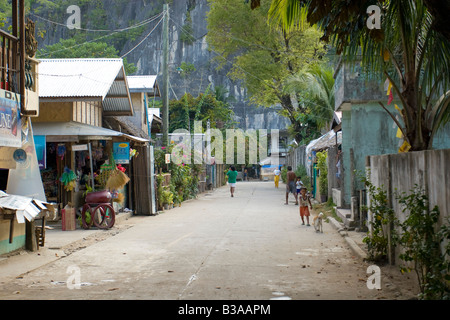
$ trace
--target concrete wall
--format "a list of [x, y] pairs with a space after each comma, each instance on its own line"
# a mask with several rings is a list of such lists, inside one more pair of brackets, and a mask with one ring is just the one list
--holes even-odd
[[361, 181], [357, 178], [358, 173], [363, 174], [365, 169], [365, 160], [366, 156], [384, 154], [397, 153], [400, 139], [396, 138], [397, 129], [391, 117], [381, 107], [378, 103], [356, 103], [351, 105], [351, 110], [343, 111], [342, 122], [342, 128], [343, 136], [342, 140], [343, 164], [343, 175], [344, 179], [343, 183], [344, 193], [343, 200], [345, 205], [350, 205], [351, 196], [355, 194], [356, 190], [363, 188]]
[[[370, 180], [373, 185], [380, 187], [387, 191], [390, 196], [391, 207], [394, 209], [396, 217], [402, 223], [406, 218], [407, 212], [403, 212], [403, 209], [398, 202], [396, 198], [396, 193], [400, 194], [404, 192], [409, 195], [412, 189], [417, 185], [423, 188], [429, 200], [430, 209], [437, 205], [440, 211], [440, 224], [444, 222], [446, 218], [450, 217], [450, 149], [442, 149], [440, 150], [434, 150], [396, 154], [392, 154], [373, 156], [368, 156], [368, 169], [370, 169]], [[398, 261], [398, 256], [400, 248], [397, 248], [395, 260]]]
[[9, 244], [10, 220], [0, 220], [0, 255], [24, 248], [26, 243], [25, 227], [25, 223], [19, 225], [15, 219], [14, 221], [13, 242]]
[[411, 189], [417, 184], [425, 190], [430, 202], [430, 207], [439, 206], [442, 218], [450, 215], [450, 149], [443, 149], [439, 150], [434, 150], [396, 154], [392, 154], [368, 157], [370, 164], [370, 181], [376, 186], [382, 186], [392, 194], [392, 206], [395, 211], [398, 218], [403, 222], [405, 215], [395, 198], [395, 192], [401, 193], [405, 192], [409, 194]]

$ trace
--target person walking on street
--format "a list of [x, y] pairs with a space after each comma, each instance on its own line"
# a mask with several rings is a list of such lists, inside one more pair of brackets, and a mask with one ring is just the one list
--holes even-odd
[[302, 221], [302, 225], [304, 225], [304, 217], [306, 217], [307, 222], [307, 226], [310, 226], [309, 221], [310, 211], [309, 213], [308, 205], [308, 203], [310, 208], [312, 211], [312, 206], [309, 195], [305, 192], [307, 191], [306, 187], [302, 187], [300, 193], [299, 197], [300, 207], [300, 216]]
[[274, 171], [274, 178], [275, 188], [278, 188], [279, 187], [279, 183], [281, 172], [278, 166]]
[[295, 182], [296, 180], [296, 174], [292, 171], [292, 167], [290, 166], [288, 166], [287, 171], [286, 193], [286, 201], [285, 205], [288, 205], [288, 201], [289, 193], [293, 193], [296, 203], [294, 204], [298, 205], [297, 195]]
[[231, 166], [229, 171], [225, 174], [228, 176], [228, 183], [230, 187], [231, 198], [232, 197], [234, 197], [235, 186], [236, 184], [236, 180], [238, 173], [235, 168], [234, 166]]

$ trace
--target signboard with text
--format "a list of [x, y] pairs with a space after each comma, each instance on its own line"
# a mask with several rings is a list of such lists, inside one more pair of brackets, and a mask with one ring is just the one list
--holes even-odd
[[0, 89], [0, 146], [11, 147], [22, 147], [21, 134], [20, 107], [20, 95], [13, 92], [7, 91]]
[[129, 164], [130, 156], [130, 149], [129, 142], [114, 142], [113, 145], [113, 156], [116, 164]]

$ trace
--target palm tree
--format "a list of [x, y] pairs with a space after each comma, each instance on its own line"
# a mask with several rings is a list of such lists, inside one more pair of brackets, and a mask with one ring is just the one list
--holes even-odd
[[291, 77], [287, 81], [284, 90], [289, 93], [294, 92], [300, 95], [300, 100], [305, 106], [309, 108], [314, 119], [318, 130], [328, 127], [333, 118], [333, 114], [335, 106], [334, 89], [334, 72], [333, 68], [322, 64], [316, 64], [311, 66], [306, 70], [302, 71]]
[[323, 1], [311, 0], [273, 0], [269, 16], [270, 20], [277, 25], [281, 23], [285, 30], [294, 29], [301, 9], [307, 10], [308, 21], [319, 24], [325, 32], [323, 39], [331, 41], [343, 57], [351, 61], [361, 60], [367, 74], [375, 74], [379, 76], [380, 81], [389, 80], [396, 96], [400, 99], [402, 105], [401, 114], [403, 121], [398, 121], [381, 101], [380, 105], [386, 110], [402, 131], [406, 143], [410, 145], [410, 151], [431, 149], [434, 136], [438, 129], [450, 120], [450, 92], [449, 88], [450, 76], [450, 40], [442, 33], [435, 29], [435, 19], [427, 8], [423, 0], [385, 0], [377, 3], [384, 13], [380, 30], [366, 28], [367, 15], [365, 11], [367, 7], [360, 4], [373, 4], [377, 1], [359, 0], [346, 1], [338, 0], [327, 0]]

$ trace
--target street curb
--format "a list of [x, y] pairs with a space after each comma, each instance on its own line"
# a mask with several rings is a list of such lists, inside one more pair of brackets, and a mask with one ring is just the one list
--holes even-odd
[[128, 211], [130, 212], [119, 213], [121, 214], [116, 214], [115, 221], [115, 223], [122, 223], [130, 218], [134, 216], [133, 211]]
[[367, 257], [367, 253], [350, 237], [348, 235], [343, 225], [337, 221], [337, 220], [332, 217], [328, 217], [328, 219], [332, 226], [337, 230], [340, 235], [344, 237], [345, 240], [352, 250], [357, 256], [363, 260]]

